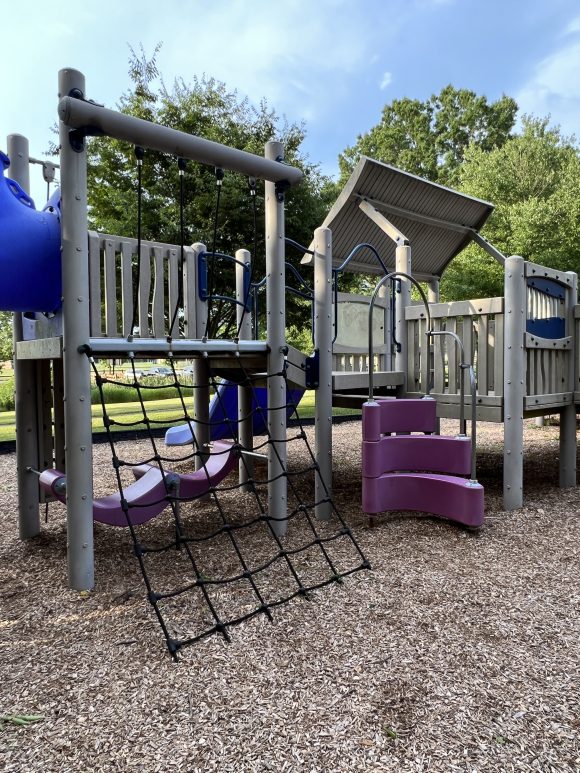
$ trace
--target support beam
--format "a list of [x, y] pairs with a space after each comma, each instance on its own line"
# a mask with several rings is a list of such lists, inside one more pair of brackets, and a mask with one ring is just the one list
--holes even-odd
[[[577, 436], [576, 405], [572, 403], [561, 410], [560, 414], [559, 459], [559, 484], [561, 488], [576, 487], [577, 473], [576, 467], [577, 451]], [[574, 336], [575, 330], [574, 309], [577, 302], [578, 284], [577, 274], [568, 272], [572, 279], [572, 284], [566, 295], [566, 330], [568, 334]], [[568, 359], [567, 380], [567, 388], [573, 391], [575, 383], [575, 354], [578, 350], [577, 345], [573, 345], [571, 349], [567, 354]]]
[[524, 340], [526, 320], [526, 287], [524, 275], [525, 260], [518, 256], [513, 256], [506, 259], [505, 270], [505, 324], [504, 367], [504, 471], [503, 490], [504, 506], [507, 511], [521, 507], [523, 503], [523, 410], [525, 394], [525, 369], [526, 365]]
[[[287, 490], [286, 463], [287, 459], [286, 430], [286, 383], [282, 374], [285, 366], [285, 268], [284, 195], [273, 182], [267, 182], [265, 186], [266, 275], [267, 341], [269, 347], [267, 392], [268, 400], [268, 414], [267, 419], [270, 442], [268, 449], [268, 511], [272, 528], [279, 537], [287, 532]], [[280, 142], [271, 141], [266, 144], [265, 158], [272, 160], [283, 158], [283, 147]]]
[[293, 186], [301, 181], [303, 174], [300, 169], [281, 163], [277, 156], [266, 158], [141, 119], [111, 110], [95, 103], [63, 94], [58, 107], [59, 116], [62, 122], [70, 128], [87, 129], [94, 134], [102, 134], [139, 145], [143, 147], [230, 170], [273, 182], [285, 182]]
[[[87, 356], [79, 352], [79, 347], [87, 344], [90, 336], [87, 199], [87, 168], [86, 149], [73, 149], [70, 140], [70, 127], [60, 121], [62, 220], [63, 339], [65, 438], [66, 445], [68, 576], [70, 587], [79, 590], [90, 590], [94, 585], [92, 438], [90, 387], [90, 366]], [[85, 78], [79, 71], [64, 68], [59, 73], [58, 91], [62, 98], [72, 93], [85, 93]]]
[[[193, 394], [194, 414], [194, 435], [197, 446], [194, 450], [199, 451], [200, 455], [196, 456], [194, 466], [197, 471], [202, 468], [209, 454], [210, 432], [209, 422], [210, 384], [210, 372], [208, 360], [201, 358], [195, 358], [193, 365], [193, 380], [194, 390]], [[207, 300], [202, 301], [197, 292], [195, 299], [195, 319], [196, 337], [206, 340], [208, 332], [208, 305]], [[200, 286], [198, 271], [199, 265], [198, 256], [206, 252], [206, 245], [197, 241], [192, 245], [194, 253], [197, 280], [195, 285], [196, 289]]]
[[[395, 336], [400, 348], [395, 353], [395, 370], [404, 373], [404, 382], [402, 392], [398, 396], [404, 396], [408, 390], [407, 377], [408, 368], [407, 363], [407, 330], [405, 318], [405, 309], [410, 305], [411, 287], [409, 280], [400, 278], [400, 292], [395, 292]], [[407, 245], [396, 246], [395, 265], [395, 271], [411, 275], [412, 270], [411, 247]]]
[[397, 245], [407, 244], [409, 243], [405, 235], [401, 232], [381, 213], [367, 201], [364, 200], [359, 203], [359, 208]]
[[[241, 249], [236, 252], [235, 257], [239, 262], [236, 266], [236, 300], [238, 304], [236, 308], [238, 333], [239, 340], [252, 340], [252, 319], [251, 310], [246, 292], [249, 286], [245, 278], [249, 273], [251, 259], [249, 250]], [[253, 452], [253, 428], [252, 401], [253, 391], [251, 385], [238, 387], [238, 412], [239, 442], [246, 451]], [[247, 481], [253, 476], [253, 461], [251, 456], [245, 455], [239, 462], [239, 481], [244, 491], [252, 490]], [[242, 268], [247, 265], [247, 269]]]
[[315, 456], [318, 467], [315, 483], [315, 507], [316, 516], [321, 520], [330, 520], [332, 513], [331, 502], [321, 502], [331, 496], [332, 488], [332, 345], [333, 325], [332, 302], [332, 231], [327, 228], [317, 228], [314, 235], [314, 292], [315, 346], [319, 360], [319, 381], [316, 393], [315, 416]]
[[[39, 502], [39, 489], [37, 477], [29, 472], [28, 468], [39, 469], [39, 446], [37, 412], [37, 399], [36, 362], [28, 360], [17, 360], [17, 344], [23, 339], [22, 316], [19, 312], [14, 314], [13, 324], [15, 391], [16, 450], [17, 468], [19, 531], [20, 538], [24, 540], [31, 539], [40, 533]], [[21, 185], [25, 192], [30, 192], [29, 158], [29, 144], [26, 138], [18, 134], [10, 134], [7, 139], [7, 149], [10, 160], [9, 176]]]

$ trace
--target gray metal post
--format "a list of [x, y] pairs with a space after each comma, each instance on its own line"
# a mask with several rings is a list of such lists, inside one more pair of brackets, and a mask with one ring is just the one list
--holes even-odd
[[526, 288], [524, 276], [524, 259], [518, 256], [512, 256], [506, 259], [505, 268], [505, 298], [504, 302], [505, 316], [504, 383], [504, 469], [503, 492], [505, 510], [511, 510], [521, 507], [523, 502], [523, 410], [525, 394], [525, 346], [524, 342], [526, 319]]
[[[440, 300], [440, 282], [439, 278], [434, 277], [428, 281], [428, 288], [427, 299], [429, 304], [438, 303]], [[426, 344], [429, 346], [433, 346], [433, 359], [430, 361], [434, 363], [435, 354], [438, 350], [435, 345], [436, 337], [433, 342], [427, 340]], [[436, 418], [435, 430], [436, 434], [440, 434], [441, 430], [441, 422], [440, 418]], [[460, 383], [464, 384], [463, 379]], [[439, 353], [441, 350], [439, 346]]]
[[394, 351], [392, 331], [392, 324], [391, 303], [395, 303], [391, 291], [391, 283], [387, 285], [383, 285], [379, 292], [379, 298], [385, 301], [385, 306], [383, 316], [383, 326], [384, 334], [383, 341], [387, 348], [385, 356], [385, 370], [389, 371], [393, 370], [394, 360]]
[[[90, 396], [90, 365], [87, 356], [79, 352], [79, 347], [88, 343], [90, 334], [89, 319], [89, 290], [86, 149], [73, 150], [69, 136], [69, 127], [60, 121], [60, 144], [62, 218], [63, 338], [65, 439], [66, 444], [68, 573], [70, 587], [80, 590], [93, 588], [94, 582], [92, 451], [91, 401]], [[61, 98], [72, 93], [85, 94], [85, 79], [81, 73], [72, 69], [59, 70], [58, 90]]]
[[54, 459], [55, 467], [62, 472], [66, 472], [65, 445], [65, 428], [64, 405], [64, 379], [62, 359], [53, 361], [53, 391], [54, 413]]
[[[287, 530], [287, 491], [286, 464], [287, 457], [286, 440], [286, 382], [282, 374], [285, 366], [285, 266], [284, 195], [273, 182], [265, 182], [265, 191], [266, 277], [267, 330], [268, 356], [268, 372], [270, 376], [267, 383], [269, 444], [268, 451], [268, 510], [274, 532], [279, 536], [283, 536]], [[283, 159], [283, 145], [279, 142], [271, 141], [266, 144], [265, 155], [269, 160]]]
[[327, 228], [317, 228], [314, 234], [314, 293], [315, 315], [315, 345], [319, 358], [319, 385], [316, 391], [315, 416], [315, 457], [320, 472], [315, 479], [315, 502], [320, 503], [315, 506], [316, 516], [321, 520], [330, 520], [332, 513], [331, 502], [320, 502], [332, 493], [332, 338], [333, 334], [332, 295], [332, 231]]
[[[404, 373], [403, 394], [406, 394], [408, 388], [407, 381], [407, 328], [405, 320], [405, 310], [410, 304], [411, 287], [409, 282], [401, 278], [400, 280], [401, 292], [395, 294], [395, 337], [400, 346], [400, 351], [395, 352], [395, 370]], [[395, 272], [399, 273], [412, 274], [411, 249], [410, 245], [398, 245], [396, 248]]]
[[573, 395], [575, 383], [575, 354], [577, 350], [574, 341], [574, 308], [577, 301], [578, 283], [578, 276], [573, 272], [567, 272], [573, 281], [566, 297], [566, 326], [568, 334], [572, 336], [573, 344], [569, 353], [567, 379], [565, 390], [572, 392], [572, 403], [560, 411], [560, 431], [559, 442], [560, 446], [559, 465], [559, 485], [563, 488], [576, 486], [577, 434], [576, 429], [576, 408]]
[[428, 281], [428, 291], [427, 295], [429, 303], [438, 303], [440, 299], [440, 280], [434, 277]]
[[[195, 457], [195, 470], [202, 468], [209, 452], [210, 435], [209, 418], [210, 389], [209, 378], [209, 364], [206, 358], [197, 357], [193, 364], [193, 376], [194, 392], [193, 397], [195, 422], [194, 427], [195, 436], [201, 455]], [[208, 306], [207, 301], [203, 301], [197, 296], [195, 308], [196, 326], [196, 334], [198, 338], [205, 338], [207, 334]], [[198, 265], [198, 256], [206, 251], [206, 245], [198, 242], [192, 245], [194, 250], [196, 265]], [[200, 285], [198, 275], [196, 287]]]
[[277, 158], [270, 159], [224, 145], [164, 126], [108, 109], [93, 102], [65, 96], [60, 102], [58, 109], [60, 119], [73, 128], [90, 127], [112, 137], [173, 155], [191, 159], [202, 163], [240, 172], [249, 176], [296, 185], [302, 180], [303, 174], [299, 168], [277, 163]]
[[[38, 455], [39, 443], [38, 439], [36, 365], [33, 360], [17, 360], [16, 355], [17, 343], [22, 340], [22, 314], [14, 313], [13, 325], [15, 392], [16, 446], [18, 495], [19, 533], [21, 539], [29, 539], [40, 533], [39, 504], [39, 489], [37, 477], [27, 469], [37, 469], [39, 465]], [[29, 162], [29, 144], [26, 138], [18, 134], [10, 134], [7, 139], [7, 149], [10, 160], [9, 176], [18, 182], [27, 193], [30, 189]]]
[[[244, 278], [248, 274], [251, 260], [249, 250], [241, 249], [235, 252], [236, 259], [248, 269], [244, 269], [242, 265], [236, 264], [236, 298], [238, 302], [236, 319], [240, 340], [252, 340], [252, 319], [250, 307], [244, 308], [248, 301], [246, 294], [247, 287]], [[252, 386], [238, 386], [238, 421], [239, 441], [242, 447], [249, 451], [253, 451]], [[253, 462], [251, 457], [247, 456], [239, 461], [239, 484], [247, 484], [248, 479], [253, 476]], [[242, 485], [243, 490], [249, 490], [249, 485]]]

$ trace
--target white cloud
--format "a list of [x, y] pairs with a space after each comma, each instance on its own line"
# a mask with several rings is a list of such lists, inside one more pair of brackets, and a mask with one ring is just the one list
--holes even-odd
[[397, 28], [388, 14], [373, 15], [363, 3], [359, 8], [349, 0], [292, 0], [284, 5], [282, 15], [273, 11], [274, 6], [266, 0], [256, 0], [250, 5], [244, 0], [229, 0], [226, 14], [221, 3], [205, 6], [203, 12], [203, 30], [192, 36], [191, 28], [196, 19], [185, 19], [178, 29], [172, 28], [170, 42], [163, 50], [163, 61], [170, 65], [167, 69], [184, 76], [188, 80], [187, 73], [209, 73], [256, 101], [266, 96], [269, 103], [292, 120], [301, 120], [307, 113], [311, 119], [325, 121], [329, 106], [344, 97], [352, 83], [351, 78], [368, 70], [369, 62], [383, 46], [386, 32], [393, 35]]
[[564, 46], [537, 64], [531, 76], [515, 96], [521, 111], [539, 116], [551, 115], [551, 123], [560, 125], [565, 134], [577, 134], [580, 126], [580, 79], [577, 75], [580, 71], [580, 41], [574, 41]]
[[578, 16], [569, 23], [566, 28], [565, 33], [568, 34], [572, 34], [580, 32], [580, 16]]
[[382, 90], [386, 89], [391, 83], [392, 81], [392, 73], [388, 71], [386, 71], [383, 75], [382, 79], [378, 87]]

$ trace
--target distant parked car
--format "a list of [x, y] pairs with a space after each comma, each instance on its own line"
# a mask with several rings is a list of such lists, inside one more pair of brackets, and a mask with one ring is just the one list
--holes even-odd
[[166, 366], [155, 366], [148, 371], [148, 375], [161, 376], [172, 376], [173, 372], [171, 368]]
[[147, 373], [144, 370], [136, 368], [134, 372], [132, 369], [128, 369], [124, 371], [124, 374], [125, 378], [129, 379], [133, 379], [134, 376], [138, 378], [143, 376]]
[[193, 375], [194, 373], [194, 367], [192, 366], [187, 366], [182, 370], [182, 374], [185, 375]]

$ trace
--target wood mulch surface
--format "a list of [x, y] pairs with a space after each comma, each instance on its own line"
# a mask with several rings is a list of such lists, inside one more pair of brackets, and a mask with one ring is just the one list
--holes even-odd
[[[580, 509], [577, 489], [558, 489], [558, 427], [538, 428], [529, 420], [525, 432], [524, 508], [508, 513], [502, 509], [502, 425], [479, 425], [479, 477], [486, 491], [486, 524], [475, 534], [432, 518], [405, 513], [385, 515], [370, 529], [360, 507], [360, 422], [341, 424], [334, 428], [334, 491], [336, 503], [373, 567], [313, 593], [310, 601], [298, 599], [274, 609], [272, 624], [262, 614], [232, 629], [230, 645], [215, 635], [182, 650], [178, 664], [171, 660], [146, 594], [127, 530], [95, 525], [96, 589], [87, 595], [67, 589], [65, 509], [53, 503], [40, 537], [26, 544], [18, 539], [15, 455], [0, 456], [0, 716], [39, 715], [44, 719], [26, 726], [0, 721], [0, 769], [9, 772], [146, 771], [318, 772], [387, 771], [407, 772], [580, 771]], [[184, 565], [175, 550], [153, 566], [156, 582], [163, 588], [177, 587]], [[99, 495], [115, 489], [108, 447], [95, 446], [95, 490]], [[218, 541], [204, 548], [204, 570], [217, 573], [232, 557]], [[233, 614], [248, 603], [243, 590], [221, 588], [218, 601]], [[217, 515], [209, 502], [185, 510], [184, 520], [211, 524]], [[142, 527], [148, 541], [172, 534], [168, 515]], [[177, 611], [176, 631], [207, 611], [194, 604]], [[259, 532], [245, 537], [244, 553], [250, 560], [263, 549]], [[304, 522], [292, 524], [289, 539], [307, 538], [308, 526]], [[244, 515], [243, 496], [227, 494], [224, 500]], [[139, 444], [121, 443], [122, 452], [137, 457], [145, 452]], [[263, 580], [272, 593], [283, 579], [275, 574]], [[306, 554], [300, 570], [311, 571], [318, 558]], [[336, 560], [349, 560], [347, 545], [338, 542]], [[299, 460], [305, 451], [291, 443], [291, 459]], [[443, 422], [443, 430], [455, 431], [456, 423]]]

